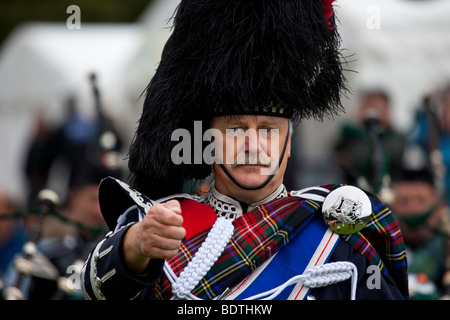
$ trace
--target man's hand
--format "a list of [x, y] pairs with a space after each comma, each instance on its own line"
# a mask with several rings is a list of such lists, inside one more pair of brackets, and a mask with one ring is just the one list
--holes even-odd
[[123, 242], [123, 249], [127, 267], [133, 272], [138, 273], [143, 271], [151, 259], [167, 259], [176, 255], [183, 239], [186, 233], [185, 229], [182, 227], [183, 221], [180, 204], [177, 200], [170, 200], [168, 202], [154, 205], [147, 213], [143, 220], [133, 225], [126, 233]]

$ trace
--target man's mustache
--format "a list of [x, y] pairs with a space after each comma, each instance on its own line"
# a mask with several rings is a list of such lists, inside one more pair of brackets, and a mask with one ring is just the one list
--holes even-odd
[[260, 166], [269, 167], [271, 166], [271, 158], [266, 155], [262, 154], [258, 155], [246, 154], [246, 155], [238, 157], [234, 163], [232, 165], [233, 168], [237, 167], [241, 165], [256, 165]]

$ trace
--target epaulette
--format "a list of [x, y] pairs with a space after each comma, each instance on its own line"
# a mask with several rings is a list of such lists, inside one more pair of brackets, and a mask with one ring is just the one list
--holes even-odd
[[99, 201], [100, 207], [103, 217], [107, 224], [110, 230], [114, 230], [117, 224], [118, 218], [132, 206], [136, 206], [142, 214], [146, 214], [154, 204], [168, 201], [172, 199], [186, 199], [193, 200], [197, 202], [201, 202], [205, 199], [201, 197], [184, 193], [175, 194], [170, 196], [155, 200], [149, 199], [148, 197], [131, 187], [126, 183], [118, 179], [111, 177], [107, 177], [100, 182], [99, 189]]
[[313, 187], [309, 187], [299, 190], [294, 190], [289, 192], [290, 196], [298, 197], [301, 198], [320, 202], [324, 202], [324, 201], [326, 197], [333, 189], [328, 188], [321, 186], [315, 186]]

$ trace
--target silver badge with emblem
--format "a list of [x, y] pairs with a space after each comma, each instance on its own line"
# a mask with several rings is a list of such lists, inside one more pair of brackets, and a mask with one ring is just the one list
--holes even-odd
[[362, 230], [370, 219], [372, 212], [372, 207], [369, 197], [359, 188], [352, 186], [344, 186], [334, 190], [327, 195], [322, 207], [322, 215], [331, 230], [340, 234], [351, 234]]

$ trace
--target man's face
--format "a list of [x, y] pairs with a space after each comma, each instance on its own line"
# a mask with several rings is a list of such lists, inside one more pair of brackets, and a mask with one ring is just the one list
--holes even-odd
[[[289, 129], [289, 120], [285, 118], [266, 116], [242, 115], [244, 116], [222, 116], [213, 118], [211, 124], [211, 128], [218, 129], [222, 135], [222, 146], [216, 143], [216, 157], [221, 160], [226, 169], [233, 177], [240, 184], [247, 187], [256, 187], [262, 184], [267, 180], [269, 176], [275, 173], [274, 182], [279, 185], [282, 180], [286, 166], [287, 161], [283, 161], [278, 168], [280, 158]], [[222, 170], [217, 170], [218, 164], [213, 164], [216, 182], [221, 179], [224, 174]], [[290, 136], [286, 148], [286, 160], [290, 155]]]
[[389, 116], [389, 103], [383, 95], [379, 94], [369, 94], [361, 100], [360, 105], [359, 111], [359, 115], [360, 123], [364, 123], [364, 122], [371, 113], [375, 114], [379, 120], [383, 128], [388, 128], [390, 123]]
[[74, 219], [85, 224], [93, 227], [96, 226], [100, 226], [105, 224], [101, 213], [100, 208], [98, 201], [98, 186], [93, 184], [91, 185], [86, 185], [71, 191], [70, 200], [70, 209]]
[[436, 203], [438, 198], [435, 189], [428, 183], [416, 181], [417, 182], [405, 181], [403, 182], [396, 182], [394, 185], [394, 200], [391, 205], [391, 209], [398, 218], [399, 223], [405, 243], [414, 248], [421, 246], [432, 238], [434, 234], [426, 227], [434, 224], [433, 220], [435, 220], [435, 213], [440, 211], [435, 211], [428, 217], [426, 221], [421, 222], [408, 223], [406, 219], [418, 219], [431, 210]]
[[417, 181], [416, 182], [410, 181], [404, 181], [406, 182], [398, 181], [394, 187], [394, 193], [395, 195], [394, 200], [391, 206], [395, 214], [399, 217], [408, 217], [420, 215], [430, 209], [437, 201], [437, 196], [433, 187], [428, 183]]

